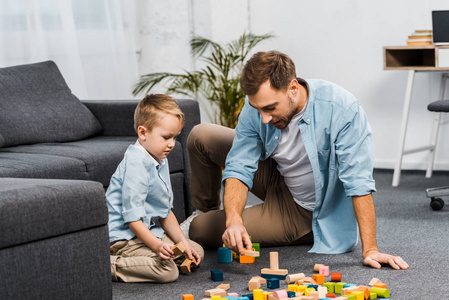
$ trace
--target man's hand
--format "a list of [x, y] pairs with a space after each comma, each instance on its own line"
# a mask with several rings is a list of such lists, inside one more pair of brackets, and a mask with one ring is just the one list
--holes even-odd
[[404, 269], [408, 269], [409, 265], [400, 257], [378, 252], [379, 251], [370, 251], [365, 255], [363, 262], [366, 265], [379, 269], [381, 268], [381, 264], [389, 264], [392, 268], [397, 270]]
[[222, 237], [223, 241], [228, 248], [241, 255], [244, 255], [244, 248], [251, 250], [252, 248], [252, 244], [248, 234], [245, 227], [239, 224], [230, 225], [225, 231]]

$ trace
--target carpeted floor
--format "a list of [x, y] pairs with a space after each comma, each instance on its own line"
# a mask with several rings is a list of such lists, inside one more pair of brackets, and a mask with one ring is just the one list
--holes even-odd
[[[240, 264], [236, 261], [229, 264], [218, 264], [217, 250], [207, 250], [205, 258], [199, 269], [188, 275], [181, 275], [177, 281], [171, 284], [127, 283], [113, 283], [113, 296], [114, 300], [131, 299], [182, 299], [182, 294], [193, 294], [197, 300], [204, 298], [204, 291], [215, 287], [219, 284], [212, 281], [210, 277], [210, 270], [217, 269], [224, 273], [224, 283], [229, 283], [231, 288], [228, 292], [235, 292], [240, 295], [249, 293], [248, 282], [252, 276], [260, 275], [260, 270], [269, 266], [269, 251], [279, 251], [279, 268], [288, 269], [290, 274], [302, 272], [310, 276], [314, 273], [313, 266], [317, 263], [328, 265], [331, 272], [341, 272], [343, 282], [365, 285], [375, 276], [385, 283], [391, 292], [390, 299], [449, 299], [446, 285], [449, 284], [449, 197], [443, 198], [447, 205], [440, 211], [432, 211], [429, 205], [430, 200], [426, 198], [425, 189], [429, 187], [449, 185], [449, 172], [436, 172], [431, 179], [424, 178], [424, 172], [403, 171], [400, 186], [395, 188], [391, 187], [392, 170], [375, 170], [375, 176], [378, 192], [374, 194], [377, 217], [377, 237], [379, 249], [384, 252], [402, 256], [411, 267], [407, 270], [396, 271], [386, 266], [379, 270], [366, 267], [362, 264], [360, 243], [353, 252], [337, 255], [326, 255], [308, 254], [309, 246], [292, 246], [261, 249], [261, 257], [253, 264]], [[287, 288], [286, 281], [281, 281], [281, 288]]]

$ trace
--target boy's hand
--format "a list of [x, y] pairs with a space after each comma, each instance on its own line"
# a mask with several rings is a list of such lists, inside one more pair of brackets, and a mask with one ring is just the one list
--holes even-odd
[[161, 259], [166, 260], [174, 258], [174, 254], [172, 250], [172, 245], [164, 243], [161, 243], [161, 244], [158, 248], [157, 254]]
[[187, 241], [186, 249], [185, 253], [188, 258], [192, 260], [194, 257], [196, 260], [196, 265], [199, 265], [201, 261], [201, 257], [191, 245]]

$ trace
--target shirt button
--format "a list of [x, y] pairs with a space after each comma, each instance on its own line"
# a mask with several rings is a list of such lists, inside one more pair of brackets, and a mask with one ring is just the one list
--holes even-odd
[[308, 124], [310, 121], [310, 119], [307, 119]]
[[277, 136], [275, 136], [275, 139], [278, 140], [280, 138]]
[[268, 152], [264, 152], [266, 153], [267, 156], [268, 154]]

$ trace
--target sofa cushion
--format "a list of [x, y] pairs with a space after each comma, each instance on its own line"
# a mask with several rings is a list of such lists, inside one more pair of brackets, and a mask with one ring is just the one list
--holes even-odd
[[15, 245], [61, 235], [107, 224], [108, 220], [108, 215], [103, 186], [97, 182], [90, 181], [56, 180], [0, 178], [0, 227], [2, 231], [0, 238], [0, 249]]
[[55, 63], [51, 61], [5, 68], [0, 68], [0, 147], [47, 142], [59, 142], [74, 141], [86, 138], [100, 132], [102, 128], [100, 123], [95, 117], [71, 92]]
[[[85, 179], [97, 181], [101, 182], [104, 186], [108, 186], [112, 175], [121, 161], [128, 146], [135, 143], [137, 137], [121, 137], [99, 136], [79, 141], [63, 143], [44, 143], [32, 145], [26, 145], [11, 147], [0, 149], [0, 177], [25, 177], [46, 178]], [[183, 152], [182, 145], [177, 141], [174, 150], [170, 153], [168, 157], [170, 169], [170, 173], [183, 171]]]

